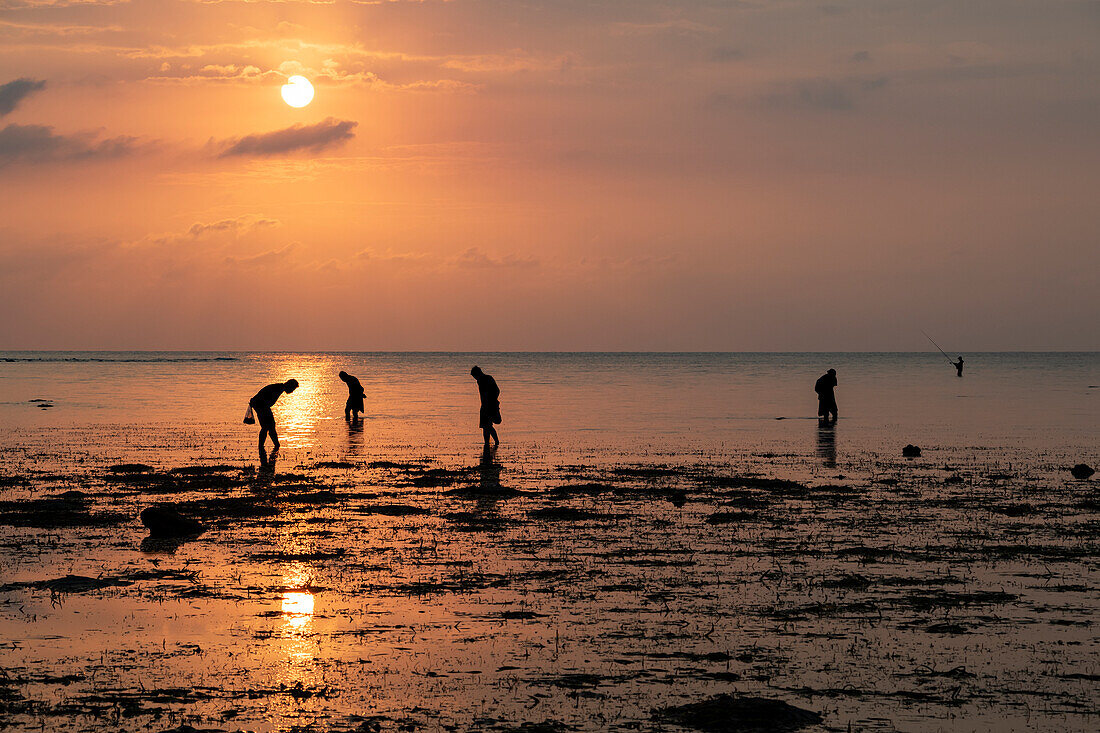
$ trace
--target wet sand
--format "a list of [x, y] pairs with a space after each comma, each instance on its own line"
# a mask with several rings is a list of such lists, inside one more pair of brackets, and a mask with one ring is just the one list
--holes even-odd
[[[534, 443], [504, 447], [485, 458], [476, 451], [356, 459], [286, 449], [273, 468], [207, 444], [201, 464], [131, 465], [39, 445], [4, 451], [0, 471], [0, 726], [13, 729], [299, 731], [447, 730], [744, 730], [666, 709], [711, 700], [772, 699], [821, 716], [788, 721], [811, 730], [1093, 730], [1100, 722], [1100, 672], [1095, 624], [1100, 583], [1100, 492], [1095, 481], [1075, 481], [1067, 470], [1080, 456], [1049, 451], [926, 446], [922, 459], [903, 459], [899, 451], [834, 455], [826, 437], [806, 451], [779, 454], [744, 450], [653, 450], [644, 456], [584, 450], [561, 462]], [[208, 527], [188, 541], [151, 540], [137, 516], [147, 506], [169, 504]]]

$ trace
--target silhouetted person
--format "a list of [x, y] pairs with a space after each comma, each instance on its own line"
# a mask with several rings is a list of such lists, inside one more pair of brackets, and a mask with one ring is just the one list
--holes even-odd
[[963, 358], [959, 355], [958, 361], [953, 364], [956, 368], [958, 377], [963, 377], [963, 367], [964, 363]]
[[471, 370], [471, 374], [477, 382], [481, 400], [480, 417], [479, 424], [483, 431], [485, 445], [489, 446], [490, 438], [498, 445], [499, 439], [493, 424], [501, 423], [499, 399], [500, 391], [493, 377], [483, 372], [480, 367], [474, 366]]
[[365, 395], [365, 391], [358, 378], [348, 374], [343, 371], [339, 371], [339, 378], [347, 384], [349, 391], [349, 395], [345, 405], [345, 419], [351, 419], [358, 420], [359, 413], [365, 412], [364, 401]]
[[275, 383], [262, 388], [248, 403], [254, 411], [261, 428], [259, 435], [259, 447], [263, 452], [268, 434], [271, 436], [274, 449], [278, 450], [280, 443], [277, 435], [274, 417], [271, 409], [278, 399], [284, 392], [288, 394], [294, 391], [298, 386], [298, 382], [294, 379], [290, 379], [283, 383]]
[[824, 420], [828, 421], [831, 415], [834, 422], [838, 416], [838, 410], [834, 390], [838, 383], [835, 369], [829, 369], [826, 374], [819, 378], [815, 384], [815, 392], [817, 393], [819, 401], [819, 407], [818, 414]]

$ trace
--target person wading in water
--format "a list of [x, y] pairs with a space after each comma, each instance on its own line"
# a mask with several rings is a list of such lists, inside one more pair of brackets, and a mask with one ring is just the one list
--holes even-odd
[[349, 395], [345, 405], [345, 419], [350, 419], [356, 421], [359, 419], [359, 413], [365, 412], [364, 400], [365, 396], [365, 391], [359, 379], [343, 371], [339, 371], [339, 378], [347, 384], [349, 391]]
[[819, 378], [815, 384], [815, 392], [817, 393], [819, 401], [819, 407], [818, 414], [823, 421], [828, 421], [831, 415], [834, 422], [838, 416], [838, 410], [834, 390], [838, 383], [835, 369], [829, 369], [827, 373]]
[[493, 424], [501, 424], [499, 397], [500, 391], [493, 377], [483, 372], [480, 367], [474, 366], [470, 371], [477, 383], [481, 400], [480, 417], [479, 424], [483, 431], [485, 446], [489, 446], [491, 438], [495, 445], [499, 445], [499, 439]]

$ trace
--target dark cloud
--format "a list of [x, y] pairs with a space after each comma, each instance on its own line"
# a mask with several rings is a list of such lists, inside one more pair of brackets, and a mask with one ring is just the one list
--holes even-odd
[[885, 86], [888, 80], [884, 76], [872, 79], [853, 79], [837, 80], [822, 78], [801, 80], [763, 96], [762, 100], [767, 106], [782, 109], [805, 109], [835, 111], [846, 111], [854, 109], [859, 98]]
[[270, 156], [303, 151], [318, 152], [324, 149], [337, 146], [353, 138], [357, 122], [337, 119], [331, 117], [312, 125], [296, 125], [280, 130], [264, 133], [259, 133], [215, 143], [214, 147], [219, 150], [218, 157], [243, 156]]
[[711, 50], [708, 56], [709, 60], [716, 62], [727, 62], [738, 61], [744, 58], [744, 54], [740, 48], [729, 46], [720, 46]]
[[12, 112], [22, 100], [34, 93], [43, 89], [46, 85], [46, 81], [27, 78], [20, 78], [0, 86], [0, 117]]
[[51, 126], [11, 124], [0, 130], [0, 168], [19, 162], [36, 163], [59, 162], [117, 158], [134, 152], [137, 146], [136, 138], [126, 136], [99, 140], [94, 133], [57, 134]]

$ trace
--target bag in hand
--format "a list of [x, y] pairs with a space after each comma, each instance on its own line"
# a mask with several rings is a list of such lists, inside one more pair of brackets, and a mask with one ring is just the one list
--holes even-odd
[[255, 423], [255, 420], [251, 404], [249, 404], [248, 408], [243, 420], [244, 424], [248, 424], [250, 425]]

